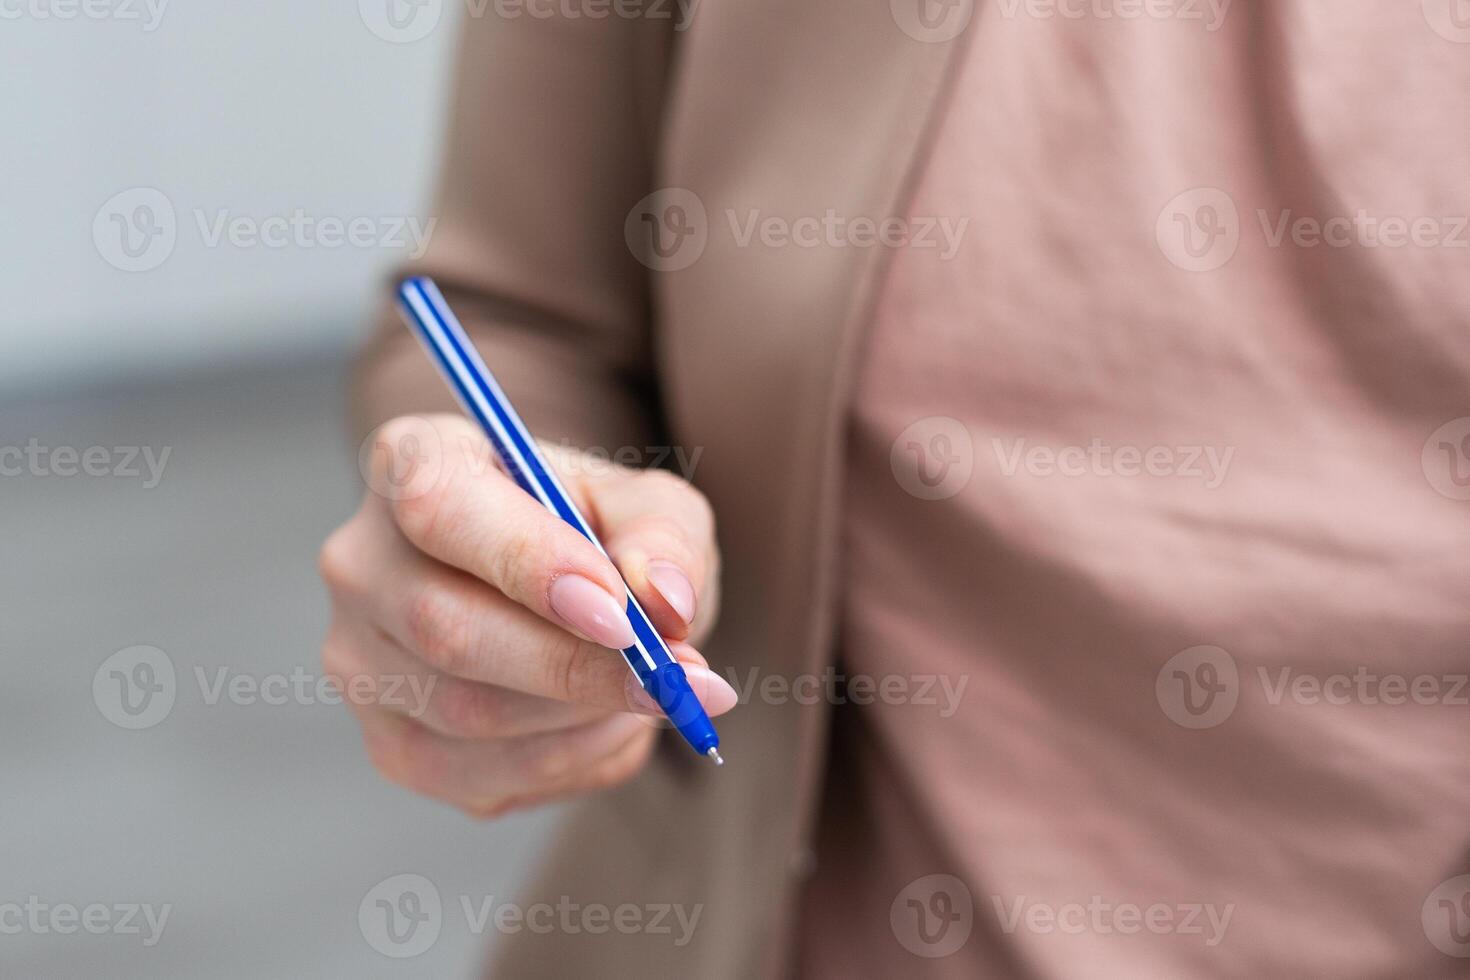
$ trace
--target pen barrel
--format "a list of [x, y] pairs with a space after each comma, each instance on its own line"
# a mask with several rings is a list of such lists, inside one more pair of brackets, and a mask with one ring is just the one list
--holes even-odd
[[685, 672], [676, 661], [640, 676], [643, 686], [680, 733], [701, 756], [719, 745], [719, 739], [700, 702], [690, 686]]
[[[399, 298], [406, 320], [427, 349], [467, 413], [479, 423], [511, 478], [523, 489], [607, 555], [593, 531], [540, 452], [531, 435], [481, 358], [436, 285], [426, 277], [413, 277], [400, 284]], [[663, 640], [629, 590], [626, 611], [638, 643], [621, 652], [642, 685], [686, 740], [702, 755], [715, 750], [720, 740], [685, 675]]]

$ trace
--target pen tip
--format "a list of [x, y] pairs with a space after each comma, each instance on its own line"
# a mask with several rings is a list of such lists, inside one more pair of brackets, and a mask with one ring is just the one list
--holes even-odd
[[724, 761], [716, 747], [710, 747], [705, 754], [711, 759], [712, 759], [716, 766], [722, 766]]

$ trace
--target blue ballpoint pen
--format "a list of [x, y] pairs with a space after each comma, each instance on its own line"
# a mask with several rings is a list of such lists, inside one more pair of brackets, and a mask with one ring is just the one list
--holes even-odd
[[[522, 488], [583, 535], [605, 555], [605, 550], [547, 463], [510, 402], [486, 366], [432, 279], [416, 276], [401, 283], [398, 289], [399, 306], [411, 328], [424, 344], [466, 411], [479, 422], [509, 473]], [[620, 652], [644, 688], [694, 750], [722, 766], [718, 734], [688, 682], [685, 674], [629, 589], [625, 610], [638, 642]]]

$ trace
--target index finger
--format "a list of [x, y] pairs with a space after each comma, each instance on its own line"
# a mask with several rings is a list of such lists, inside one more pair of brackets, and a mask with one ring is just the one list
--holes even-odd
[[[401, 532], [419, 551], [481, 579], [523, 607], [602, 646], [622, 650], [636, 641], [625, 611], [627, 589], [612, 562], [581, 533], [550, 512], [489, 461], [494, 458], [487, 439], [465, 419], [442, 415], [435, 420], [443, 460], [437, 480], [422, 492], [389, 501], [394, 521]], [[399, 442], [385, 429], [385, 439], [390, 446]]]

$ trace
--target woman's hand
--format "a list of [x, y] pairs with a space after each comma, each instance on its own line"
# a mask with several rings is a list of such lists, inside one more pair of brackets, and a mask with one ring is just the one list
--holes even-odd
[[[462, 417], [399, 418], [378, 429], [363, 451], [370, 486], [359, 511], [330, 537], [321, 550], [320, 571], [331, 593], [333, 619], [323, 649], [324, 670], [342, 684], [362, 726], [369, 757], [387, 779], [482, 817], [611, 786], [634, 776], [650, 754], [662, 717], [615, 648], [633, 645], [619, 569], [682, 665], [709, 715], [723, 714], [736, 704], [735, 690], [713, 673], [693, 646], [707, 634], [717, 607], [719, 565], [711, 510], [703, 496], [682, 479], [664, 471], [627, 469], [593, 456], [543, 446], [545, 454], [617, 565], [515, 484], [497, 465], [485, 437]], [[360, 691], [416, 690], [427, 697], [352, 697], [355, 677]]]

